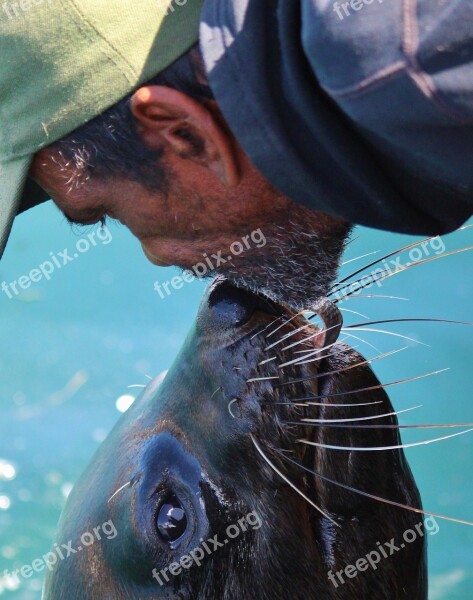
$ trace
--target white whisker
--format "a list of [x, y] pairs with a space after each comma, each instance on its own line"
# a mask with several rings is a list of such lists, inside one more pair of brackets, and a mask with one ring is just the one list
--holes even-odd
[[265, 461], [276, 473], [278, 475], [295, 491], [312, 506], [321, 514], [339, 528], [341, 526], [331, 517], [318, 506], [291, 482], [272, 462], [266, 455], [261, 448], [254, 438], [253, 434], [250, 433], [250, 437], [256, 449], [261, 456]]
[[282, 316], [280, 316], [278, 317], [272, 321], [262, 329], [258, 331], [252, 336], [251, 336], [250, 340], [252, 340], [256, 337], [261, 334], [265, 331], [271, 326], [278, 321], [281, 320]]
[[[397, 337], [419, 344], [423, 345], [430, 348], [430, 345], [410, 337], [397, 333], [384, 330], [367, 328], [363, 327], [350, 327], [349, 330], [352, 331], [363, 331], [379, 333], [392, 336]], [[347, 333], [344, 327], [343, 329], [344, 332]]]
[[[302, 344], [307, 342], [316, 337], [320, 335], [326, 334], [327, 332], [338, 328], [339, 324], [334, 325], [328, 328], [319, 330], [313, 334], [291, 344], [282, 348], [281, 351], [285, 351]], [[333, 346], [338, 343], [338, 339], [337, 341], [333, 343], [323, 347], [322, 349], [327, 349]]]
[[[352, 407], [369, 406], [379, 404], [383, 404], [383, 401], [373, 401], [375, 402], [362, 403], [340, 404], [324, 403], [320, 403], [310, 402], [310, 406], [323, 406], [327, 408], [333, 408]], [[308, 404], [304, 404], [306, 405], [299, 405], [302, 406], [308, 406]]]
[[321, 448], [333, 450], [358, 451], [384, 451], [402, 449], [417, 447], [424, 445], [427, 445], [449, 439], [472, 432], [473, 428], [445, 436], [415, 443], [403, 444], [390, 446], [370, 447], [360, 447], [338, 446], [313, 442], [306, 440], [297, 440], [297, 442]]
[[[322, 348], [314, 350], [308, 351], [311, 352], [307, 355], [302, 357], [297, 357], [297, 358], [282, 364], [277, 367], [280, 369], [293, 364], [300, 365], [307, 364], [318, 360], [327, 358], [338, 354], [338, 352], [328, 354], [324, 354], [321, 356], [316, 356], [323, 352], [331, 346], [327, 346]], [[341, 340], [337, 340], [336, 344], [343, 343], [346, 339], [345, 337]]]
[[405, 301], [411, 300], [408, 298], [389, 295], [366, 294], [357, 294], [350, 296], [344, 296], [343, 298], [334, 300], [335, 303], [341, 303], [351, 299], [362, 298], [372, 298], [393, 299]]
[[372, 344], [368, 342], [362, 338], [361, 337], [346, 333], [346, 331], [344, 331], [346, 337], [352, 338], [357, 340], [372, 348], [378, 352], [381, 352], [381, 350]]
[[360, 312], [345, 308], [341, 308], [339, 309], [343, 312], [346, 312], [360, 316], [364, 318], [369, 319], [370, 317]]
[[275, 356], [264, 360], [257, 364], [259, 365], [257, 366], [261, 366], [265, 364], [273, 361], [277, 359], [277, 356]]
[[310, 327], [313, 327], [312, 323], [308, 322], [308, 323], [296, 329], [291, 331], [284, 335], [275, 342], [274, 342], [265, 348], [264, 347], [264, 351], [267, 351], [278, 345], [286, 340], [291, 337], [295, 335], [301, 331]]
[[[366, 359], [357, 363], [348, 366], [343, 368], [330, 371], [325, 371], [319, 374], [304, 378], [303, 381], [305, 381], [327, 376], [329, 375], [333, 375], [353, 369], [362, 366], [366, 364], [370, 364], [378, 360], [391, 356], [400, 352], [407, 349], [407, 346], [400, 349], [381, 354], [371, 359]], [[308, 361], [300, 362], [296, 364], [304, 364], [312, 361]], [[294, 383], [301, 381], [300, 379], [294, 381]]]
[[380, 251], [379, 250], [377, 251], [373, 251], [357, 257], [355, 258], [353, 258], [341, 263], [341, 266], [344, 266], [351, 263], [366, 257], [374, 255], [379, 254]]
[[288, 324], [302, 314], [305, 314], [309, 311], [304, 310], [299, 312], [291, 317], [287, 319], [279, 326], [266, 336], [266, 339], [270, 337], [286, 325]]
[[131, 481], [129, 481], [118, 489], [109, 499], [106, 503], [110, 503], [112, 499], [116, 497], [117, 495], [131, 484]]
[[314, 424], [321, 423], [335, 423], [354, 422], [370, 420], [378, 419], [386, 417], [398, 415], [403, 413], [412, 411], [422, 407], [424, 405], [418, 405], [410, 408], [383, 414], [366, 417], [351, 418], [345, 419], [315, 419], [303, 418], [300, 423], [310, 423]]

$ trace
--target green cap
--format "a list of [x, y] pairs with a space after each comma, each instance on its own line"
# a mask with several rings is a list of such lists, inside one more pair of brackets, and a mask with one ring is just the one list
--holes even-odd
[[3, 252], [14, 218], [18, 213], [47, 199], [47, 195], [27, 177], [35, 152], [66, 135], [110, 107], [171, 64], [198, 41], [199, 19], [204, 0], [0, 0], [0, 258]]

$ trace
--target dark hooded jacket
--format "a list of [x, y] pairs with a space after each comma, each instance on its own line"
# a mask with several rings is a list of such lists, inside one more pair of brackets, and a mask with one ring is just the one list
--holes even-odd
[[435, 235], [457, 229], [473, 213], [473, 1], [467, 0], [206, 0], [201, 23], [201, 44], [213, 92], [231, 128], [253, 162], [273, 185], [294, 200], [311, 208], [340, 216], [351, 222], [398, 232]]

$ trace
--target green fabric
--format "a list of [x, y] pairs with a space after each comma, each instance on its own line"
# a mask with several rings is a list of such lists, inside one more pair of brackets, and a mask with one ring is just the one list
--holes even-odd
[[31, 163], [31, 157], [27, 156], [12, 160], [8, 163], [0, 162], [0, 256], [2, 255], [10, 232], [14, 217], [17, 213], [29, 167]]
[[28, 207], [46, 199], [43, 191], [29, 184], [28, 192], [38, 197], [22, 197], [28, 168], [34, 153], [69, 133], [108, 108], [168, 66], [198, 41], [199, 17], [203, 0], [35, 0], [0, 0], [0, 257], [3, 253], [13, 218], [22, 202]]

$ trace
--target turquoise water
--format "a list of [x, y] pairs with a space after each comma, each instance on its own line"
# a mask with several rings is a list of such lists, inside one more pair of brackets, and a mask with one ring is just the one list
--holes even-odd
[[[193, 320], [204, 285], [195, 281], [162, 300], [153, 289], [153, 282], [170, 280], [177, 270], [155, 268], [144, 259], [139, 244], [125, 228], [111, 226], [111, 239], [87, 238], [96, 228], [72, 232], [51, 202], [19, 218], [4, 258], [0, 263], [0, 282], [11, 283], [46, 261], [63, 263], [60, 253], [66, 248], [74, 259], [37, 283], [33, 283], [19, 294], [0, 292], [0, 595], [8, 600], [38, 600], [41, 595], [42, 572], [17, 580], [4, 574], [38, 560], [50, 548], [59, 514], [72, 485], [104, 437], [139, 390], [128, 386], [146, 384], [149, 378], [168, 370]], [[417, 340], [429, 346], [375, 332], [352, 332], [364, 339], [350, 341], [369, 357], [408, 345], [407, 350], [372, 365], [384, 383], [451, 367], [448, 372], [389, 389], [396, 411], [422, 404], [421, 409], [401, 415], [402, 423], [472, 422], [471, 385], [472, 328], [456, 325], [409, 323], [384, 326], [389, 330]], [[404, 317], [432, 317], [473, 321], [471, 255], [464, 253], [431, 262], [392, 277], [371, 293], [404, 296], [411, 300], [354, 298], [342, 306], [362, 313], [373, 319]], [[407, 454], [428, 510], [473, 521], [473, 433], [437, 444], [412, 448]], [[439, 520], [439, 534], [430, 537], [430, 600], [467, 600], [473, 596], [473, 528]], [[387, 252], [412, 241], [408, 237], [359, 229], [347, 250], [346, 260], [376, 250]], [[473, 229], [443, 237], [446, 252], [472, 244]], [[449, 434], [450, 429], [403, 433], [405, 443]], [[438, 246], [425, 248], [423, 258], [437, 256]], [[355, 323], [365, 318], [346, 312], [346, 322]], [[346, 265], [344, 273], [362, 264], [363, 260]]]

